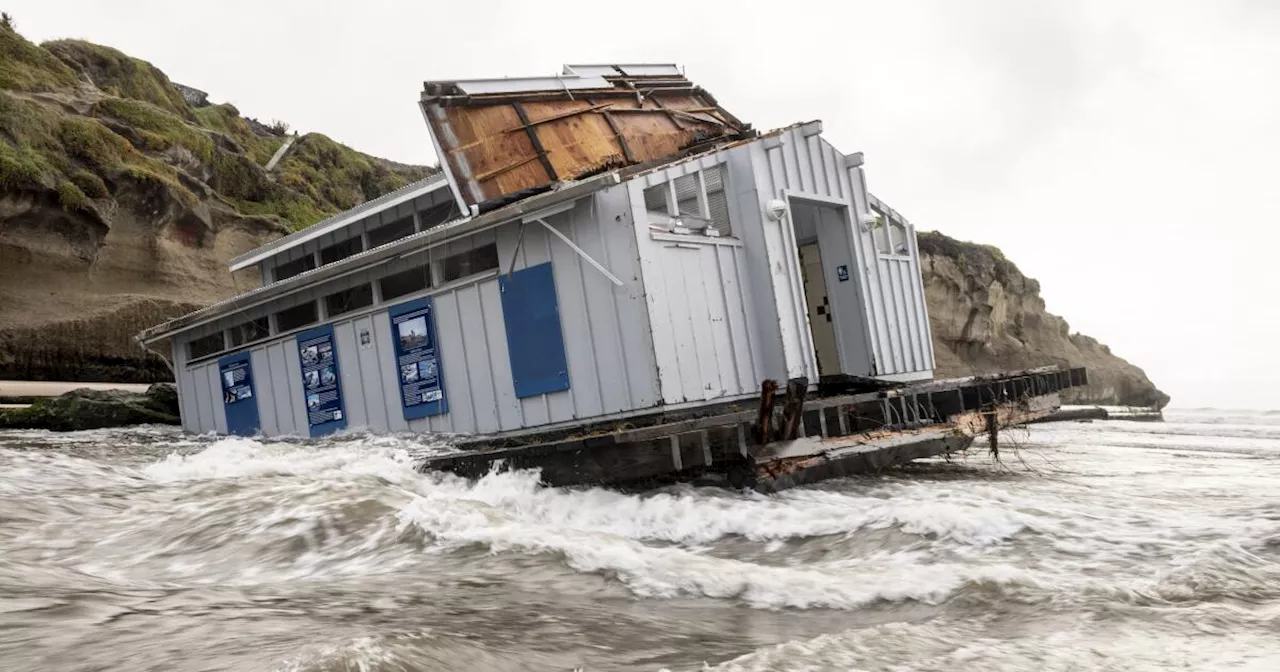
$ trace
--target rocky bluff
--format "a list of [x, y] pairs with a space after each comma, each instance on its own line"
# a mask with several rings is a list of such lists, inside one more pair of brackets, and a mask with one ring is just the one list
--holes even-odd
[[[151, 383], [172, 378], [162, 361], [139, 350], [131, 336], [146, 327], [257, 286], [256, 276], [231, 277], [226, 270], [229, 258], [427, 175], [433, 169], [398, 164], [364, 155], [316, 133], [298, 137], [270, 173], [264, 167], [288, 138], [286, 125], [243, 118], [233, 105], [211, 105], [202, 91], [176, 85], [155, 66], [104, 46], [66, 39], [35, 46], [6, 25], [0, 25], [0, 378]], [[1090, 337], [1070, 333], [1066, 321], [1045, 311], [1037, 286], [994, 248], [955, 241], [940, 234], [921, 233], [923, 272], [940, 377], [1058, 364], [1087, 365], [1093, 383], [1077, 401], [1160, 406], [1169, 400], [1141, 372]]]
[[1164, 407], [1170, 398], [1154, 386], [1141, 369], [1113, 354], [1108, 347], [1088, 336], [1072, 333], [1065, 319], [1046, 312], [1038, 281], [1027, 277], [995, 247], [959, 241], [935, 232], [919, 232], [918, 237], [922, 271], [934, 345], [937, 377], [952, 377], [1050, 365], [1087, 366], [1090, 386], [1070, 391], [1065, 397], [1068, 402]]

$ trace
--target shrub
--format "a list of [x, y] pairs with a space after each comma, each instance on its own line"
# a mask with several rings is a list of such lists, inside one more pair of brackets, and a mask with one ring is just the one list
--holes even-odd
[[72, 169], [70, 176], [71, 182], [81, 190], [86, 195], [91, 198], [104, 198], [110, 194], [103, 179], [97, 175], [91, 172], [80, 168]]
[[89, 200], [83, 191], [70, 181], [63, 181], [57, 186], [57, 191], [61, 207], [68, 212], [73, 212], [89, 208]]

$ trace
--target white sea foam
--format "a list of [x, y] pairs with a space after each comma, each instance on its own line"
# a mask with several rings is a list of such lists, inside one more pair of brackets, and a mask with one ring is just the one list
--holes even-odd
[[[44, 437], [0, 432], [0, 633], [56, 622], [37, 639], [0, 636], [0, 658], [53, 669], [65, 648], [86, 659], [180, 670], [191, 659], [232, 669], [265, 669], [286, 659], [294, 669], [571, 669], [587, 646], [603, 667], [640, 667], [656, 658], [686, 672], [708, 659], [722, 670], [876, 669], [902, 671], [934, 669], [1278, 669], [1272, 640], [1280, 617], [1280, 510], [1271, 494], [1280, 475], [1280, 441], [1268, 437], [1277, 415], [1236, 415], [1231, 423], [1207, 412], [1161, 425], [1107, 422], [1055, 424], [1011, 434], [1003, 466], [976, 451], [963, 463], [827, 483], [768, 496], [685, 486], [632, 495], [597, 488], [547, 489], [532, 472], [498, 473], [475, 480], [413, 470], [416, 457], [450, 449], [446, 438], [348, 434], [319, 440], [189, 437], [154, 429]], [[449, 626], [435, 636], [403, 642], [396, 633], [419, 632], [425, 622]], [[1011, 456], [1021, 449], [1034, 473]], [[898, 617], [919, 622], [873, 625]], [[61, 632], [75, 647], [53, 643]]]
[[[493, 474], [471, 487], [458, 482], [445, 484], [417, 498], [400, 512], [402, 523], [422, 529], [442, 545], [457, 547], [481, 545], [496, 553], [533, 553], [559, 555], [572, 569], [615, 578], [640, 597], [700, 596], [738, 599], [757, 608], [801, 607], [856, 608], [878, 600], [939, 602], [968, 582], [1037, 582], [1029, 573], [1004, 564], [970, 568], [952, 564], [923, 562], [918, 552], [873, 553], [857, 558], [794, 567], [770, 565], [712, 556], [693, 547], [645, 544], [646, 538], [705, 542], [733, 529], [745, 529], [756, 512], [757, 538], [772, 538], [858, 529], [860, 521], [837, 523], [838, 515], [816, 526], [801, 516], [767, 516], [775, 502], [691, 497], [679, 502], [657, 497], [649, 512], [634, 498], [600, 492], [578, 493], [530, 490], [531, 475]], [[672, 524], [675, 513], [707, 524], [709, 532]], [[856, 519], [856, 509], [844, 509], [843, 516]], [[732, 511], [735, 504], [745, 511]]]
[[1021, 632], [1018, 623], [998, 623], [982, 617], [966, 622], [943, 618], [917, 623], [895, 623], [796, 640], [758, 650], [719, 664], [705, 666], [705, 672], [814, 672], [820, 670], [841, 670], [903, 672], [967, 669], [1013, 672], [1036, 670], [1047, 672], [1073, 672], [1094, 671], [1121, 672], [1162, 671], [1172, 669], [1221, 670], [1225, 669], [1264, 672], [1280, 669], [1280, 654], [1264, 635], [1252, 633], [1216, 632], [1172, 633], [1159, 625], [1135, 619], [1101, 625], [1063, 621], [1049, 632]]
[[281, 475], [342, 476], [376, 476], [395, 481], [414, 478], [412, 446], [394, 437], [368, 437], [352, 438], [340, 443], [320, 444], [275, 442], [244, 438], [232, 437], [218, 439], [202, 450], [193, 454], [173, 453], [162, 460], [145, 467], [142, 472], [157, 482], [208, 480]]

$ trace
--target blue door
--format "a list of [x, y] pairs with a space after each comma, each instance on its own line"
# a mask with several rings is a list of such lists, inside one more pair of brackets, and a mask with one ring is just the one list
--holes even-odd
[[569, 389], [570, 385], [552, 267], [550, 262], [499, 276], [501, 299], [510, 360], [516, 396], [522, 398]]

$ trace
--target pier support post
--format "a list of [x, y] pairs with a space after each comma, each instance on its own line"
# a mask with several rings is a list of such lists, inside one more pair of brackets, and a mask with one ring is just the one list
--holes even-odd
[[771, 437], [771, 426], [777, 383], [772, 380], [766, 380], [762, 382], [760, 405], [757, 423], [758, 438], [761, 445], [769, 444]]
[[797, 439], [803, 411], [803, 407], [808, 387], [808, 377], [792, 378], [787, 382], [787, 398], [785, 404], [781, 440], [792, 440]]
[[984, 412], [986, 423], [986, 431], [988, 436], [989, 450], [994, 459], [999, 460], [999, 450], [998, 441], [999, 431], [998, 410], [994, 409]]

